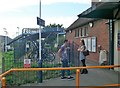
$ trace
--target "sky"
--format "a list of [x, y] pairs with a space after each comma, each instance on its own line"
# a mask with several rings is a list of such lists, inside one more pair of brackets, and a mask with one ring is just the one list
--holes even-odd
[[[39, 17], [39, 14], [40, 0], [0, 0], [0, 35], [6, 35], [5, 28], [7, 32], [7, 36], [10, 36], [8, 37], [13, 38], [17, 36], [18, 35], [17, 33], [21, 34], [23, 28], [38, 28], [39, 26], [37, 24], [37, 17]], [[53, 24], [54, 23], [59, 24], [63, 24], [63, 27], [67, 28], [68, 27], [78, 18], [77, 15], [81, 13], [87, 9], [91, 6], [91, 0], [41, 0], [41, 17], [44, 21], [45, 19], [45, 25]]]

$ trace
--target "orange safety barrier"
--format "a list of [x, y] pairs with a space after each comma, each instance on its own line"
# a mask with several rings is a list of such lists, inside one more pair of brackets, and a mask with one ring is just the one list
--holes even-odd
[[120, 86], [120, 84], [110, 84], [106, 85], [103, 86], [109, 86], [111, 87], [114, 86]]
[[80, 73], [80, 69], [77, 69], [76, 72], [76, 88], [79, 88], [79, 84], [80, 80], [79, 79]]
[[[61, 67], [57, 68], [17, 68], [11, 69], [4, 73], [0, 75], [0, 78], [2, 82], [2, 88], [6, 88], [6, 80], [4, 76], [10, 73], [10, 72], [21, 71], [37, 71], [50, 70], [75, 70], [76, 68], [76, 88], [79, 88], [80, 84], [79, 86], [80, 80], [79, 78], [80, 74], [80, 69], [84, 69], [85, 68], [89, 69], [94, 68], [111, 68], [120, 67], [120, 65], [110, 65], [108, 66], [93, 66], [79, 67], [71, 67], [61, 68], [63, 67], [59, 68]], [[109, 86], [111, 85], [106, 85], [103, 87], [94, 87], [97, 88], [104, 88], [105, 86]], [[120, 84], [116, 84], [114, 85], [113, 83], [113, 86], [120, 86]]]
[[2, 88], [6, 88], [6, 78], [4, 77], [2, 77], [1, 81], [2, 79]]

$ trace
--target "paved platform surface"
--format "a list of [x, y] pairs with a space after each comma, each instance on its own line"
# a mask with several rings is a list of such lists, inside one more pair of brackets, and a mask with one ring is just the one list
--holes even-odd
[[[120, 72], [114, 71], [115, 70], [105, 69], [88, 69], [88, 74], [80, 74], [80, 79], [79, 77], [80, 81], [80, 86], [101, 86], [109, 84], [117, 84], [119, 83], [120, 85]], [[67, 79], [63, 80], [62, 81], [60, 77], [56, 78], [55, 78], [48, 80], [43, 81], [43, 83], [39, 83], [27, 84], [21, 86], [43, 86], [41, 87], [46, 86], [46, 87], [49, 86], [73, 86], [73, 88], [76, 84], [75, 82], [77, 81], [75, 79], [76, 75], [75, 73], [74, 75], [71, 75], [75, 78], [70, 80]], [[99, 65], [95, 63], [90, 61], [87, 61], [87, 66], [90, 66]], [[120, 88], [120, 87], [118, 87], [116, 88]]]

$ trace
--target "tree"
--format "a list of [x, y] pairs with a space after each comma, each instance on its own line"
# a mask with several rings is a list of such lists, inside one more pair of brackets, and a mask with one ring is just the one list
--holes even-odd
[[50, 24], [45, 27], [57, 27], [64, 28], [63, 25], [64, 24], [59, 24], [53, 23], [55, 24]]

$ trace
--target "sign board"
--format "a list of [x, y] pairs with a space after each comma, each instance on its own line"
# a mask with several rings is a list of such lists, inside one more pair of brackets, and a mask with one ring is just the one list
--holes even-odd
[[37, 25], [43, 26], [44, 28], [45, 24], [45, 21], [42, 19], [38, 17], [37, 18]]
[[39, 33], [39, 29], [37, 28], [23, 28], [22, 30], [22, 34], [30, 34]]
[[31, 59], [24, 59], [24, 68], [30, 68], [31, 66]]
[[120, 32], [118, 32], [118, 51], [120, 51]]

